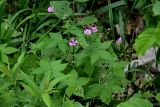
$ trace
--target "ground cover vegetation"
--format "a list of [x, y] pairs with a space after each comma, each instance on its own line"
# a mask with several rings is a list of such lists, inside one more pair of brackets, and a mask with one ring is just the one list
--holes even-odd
[[[160, 107], [160, 69], [158, 66], [160, 63], [160, 1], [158, 0], [0, 0], [0, 83], [0, 107]], [[145, 54], [149, 48], [154, 48], [154, 59], [139, 65], [136, 63], [131, 64], [130, 62], [137, 59]]]

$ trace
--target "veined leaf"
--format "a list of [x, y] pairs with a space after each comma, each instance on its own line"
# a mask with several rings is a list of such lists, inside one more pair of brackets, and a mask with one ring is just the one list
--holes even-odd
[[39, 87], [43, 93], [44, 92], [46, 92], [44, 91], [48, 89], [48, 88], [50, 77], [50, 73], [45, 73], [41, 83]]
[[21, 75], [26, 83], [28, 83], [28, 86], [33, 90], [34, 90], [35, 93], [36, 91], [36, 95], [39, 96], [40, 96], [40, 90], [36, 84], [29, 76], [30, 75], [28, 75], [21, 71]]
[[160, 46], [160, 20], [155, 30], [156, 34], [156, 38], [157, 40], [156, 41], [159, 46]]
[[119, 1], [113, 3], [100, 8], [101, 9], [96, 10], [96, 13], [101, 12], [105, 12], [109, 10], [110, 9], [115, 8], [119, 6], [126, 5], [126, 2], [123, 0]]
[[112, 92], [109, 86], [108, 87], [107, 85], [103, 87], [101, 92], [100, 95], [100, 100], [105, 103], [108, 104], [109, 104], [112, 98]]
[[12, 72], [14, 76], [18, 71], [19, 70], [21, 65], [23, 62], [25, 58], [25, 52], [21, 53], [21, 54], [18, 59], [17, 62], [12, 69]]
[[108, 41], [100, 44], [100, 49], [107, 49], [111, 46], [112, 42], [113, 41]]
[[79, 2], [87, 2], [89, 0], [76, 0]]
[[18, 49], [11, 47], [6, 47], [4, 51], [3, 52], [4, 54], [8, 54], [15, 53], [17, 50], [18, 52]]
[[100, 84], [93, 84], [88, 87], [87, 88], [85, 91], [85, 99], [88, 99], [96, 97], [100, 95], [101, 90], [103, 86]]
[[153, 11], [155, 16], [158, 15], [160, 15], [160, 1], [157, 1], [153, 6]]
[[151, 104], [148, 100], [140, 98], [141, 97], [132, 96], [134, 97], [132, 97], [127, 101], [123, 103], [121, 103], [116, 107], [153, 107], [152, 102]]
[[97, 18], [94, 16], [87, 16], [83, 18], [78, 22], [78, 25], [85, 25], [92, 24], [96, 22], [97, 22]]
[[94, 54], [90, 55], [91, 65], [92, 65], [101, 58], [99, 54], [100, 54], [99, 51], [95, 52]]
[[59, 83], [63, 80], [66, 79], [72, 75], [65, 75], [60, 77], [59, 77], [53, 80], [49, 83], [49, 87], [47, 91], [48, 91], [52, 90], [55, 85]]
[[72, 101], [68, 99], [62, 104], [62, 107], [74, 107], [74, 105], [73, 101]]
[[156, 96], [157, 101], [159, 101], [160, 103], [160, 94], [159, 92]]
[[141, 55], [145, 55], [144, 54], [148, 48], [149, 48], [156, 42], [155, 29], [154, 28], [150, 28], [146, 30], [140, 34], [136, 40], [135, 45], [135, 47], [137, 54]]
[[24, 88], [25, 90], [26, 88], [26, 91], [29, 91], [27, 92], [34, 96], [36, 96], [37, 95], [35, 91], [29, 86], [21, 82], [21, 83]]
[[50, 3], [52, 7], [53, 5], [54, 11], [54, 13], [58, 18], [63, 19], [64, 19], [69, 16], [72, 15], [72, 11], [70, 7], [70, 3], [67, 1], [51, 1]]
[[43, 95], [42, 93], [42, 98], [44, 102], [47, 106], [47, 107], [51, 107], [51, 101], [49, 96], [48, 93], [44, 93]]

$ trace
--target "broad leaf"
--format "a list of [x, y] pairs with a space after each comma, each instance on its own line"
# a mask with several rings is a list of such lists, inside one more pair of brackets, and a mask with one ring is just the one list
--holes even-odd
[[160, 1], [158, 1], [153, 5], [153, 9], [154, 15], [160, 15]]
[[137, 54], [141, 55], [145, 55], [144, 54], [148, 48], [149, 48], [154, 44], [156, 40], [155, 35], [155, 29], [154, 28], [150, 28], [146, 30], [140, 34], [136, 40], [135, 45], [135, 47]]
[[51, 101], [49, 96], [48, 93], [44, 93], [43, 95], [42, 93], [42, 98], [44, 102], [47, 106], [47, 107], [51, 107]]
[[67, 1], [51, 1], [50, 3], [52, 7], [53, 5], [54, 11], [54, 13], [58, 18], [63, 19], [64, 19], [68, 16], [72, 15], [72, 11], [70, 7], [70, 3]]
[[153, 107], [152, 102], [151, 104], [148, 100], [140, 98], [141, 97], [132, 96], [134, 97], [132, 97], [127, 101], [123, 103], [121, 103], [116, 107]]
[[83, 18], [79, 21], [78, 25], [85, 25], [92, 24], [96, 22], [97, 22], [97, 18], [94, 16], [87, 16]]
[[99, 84], [94, 84], [90, 85], [90, 86], [86, 88], [85, 93], [85, 99], [88, 99], [96, 97], [100, 95], [101, 90], [103, 86]]

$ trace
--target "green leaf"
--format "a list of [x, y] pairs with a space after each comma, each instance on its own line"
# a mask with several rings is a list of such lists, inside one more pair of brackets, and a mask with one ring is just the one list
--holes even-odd
[[134, 97], [132, 97], [127, 101], [123, 103], [121, 103], [116, 107], [153, 107], [152, 102], [151, 104], [148, 100], [140, 98], [141, 97], [132, 96]]
[[23, 89], [27, 89], [25, 90], [33, 96], [36, 96], [37, 95], [35, 91], [36, 90], [34, 90], [29, 86], [21, 82], [21, 85], [25, 88]]
[[62, 107], [74, 107], [74, 104], [71, 100], [67, 99], [62, 105]]
[[94, 54], [94, 51], [92, 55], [90, 55], [91, 65], [92, 65], [96, 62], [101, 58], [100, 55], [99, 51], [95, 52]]
[[2, 53], [1, 52], [2, 57], [1, 55], [2, 59], [2, 63], [3, 62], [7, 64], [9, 64], [9, 59], [7, 55]]
[[155, 30], [156, 33], [156, 37], [157, 41], [156, 41], [159, 46], [160, 46], [160, 20]]
[[33, 90], [34, 90], [34, 91], [37, 96], [40, 96], [40, 90], [36, 84], [29, 76], [30, 75], [28, 75], [21, 71], [21, 74], [20, 74], [23, 78], [23, 79], [27, 84], [28, 82], [28, 86]]
[[78, 74], [74, 69], [69, 73], [67, 74], [71, 76], [69, 78], [62, 81], [61, 83], [61, 87], [66, 86], [72, 86], [76, 85], [76, 81], [78, 76]]
[[143, 6], [144, 8], [146, 4], [146, 0], [139, 0], [136, 2], [135, 9], [139, 10], [142, 9], [143, 9]]
[[77, 96], [84, 97], [84, 90], [82, 86], [76, 85], [76, 87], [74, 89], [73, 94]]
[[122, 1], [119, 1], [112, 3], [100, 8], [101, 9], [96, 10], [95, 12], [97, 13], [101, 12], [105, 12], [113, 8], [115, 8], [119, 6], [126, 5], [126, 2], [124, 0], [120, 0]]
[[159, 103], [160, 101], [160, 94], [159, 92], [156, 96], [156, 99]]
[[89, 0], [76, 0], [79, 2], [87, 2]]
[[7, 54], [11, 54], [16, 52], [17, 50], [18, 52], [18, 49], [11, 47], [7, 47], [7, 44], [1, 44], [0, 47], [0, 51], [1, 49], [2, 53]]
[[102, 60], [103, 59], [108, 60], [108, 61], [112, 61], [113, 59], [113, 58], [110, 52], [105, 50], [99, 50], [99, 54]]
[[155, 43], [156, 39], [155, 36], [156, 38], [155, 33], [155, 28], [150, 28], [146, 30], [139, 35], [135, 42], [135, 47], [137, 54], [141, 55], [145, 55], [144, 54], [148, 48], [149, 48]]
[[7, 64], [5, 64], [1, 62], [0, 63], [0, 72], [2, 72], [6, 74], [9, 74], [9, 70], [6, 65]]
[[50, 77], [50, 73], [45, 73], [45, 74], [39, 87], [43, 93], [44, 92], [48, 89], [48, 88]]
[[76, 86], [74, 85], [70, 86], [69, 85], [66, 89], [65, 93], [68, 97], [72, 97], [71, 96], [73, 93]]
[[67, 44], [65, 40], [62, 40], [64, 41], [60, 41], [62, 42], [58, 44], [58, 48], [64, 53], [66, 52], [67, 48]]
[[72, 15], [72, 11], [70, 7], [70, 3], [67, 1], [51, 1], [50, 3], [52, 7], [53, 5], [54, 11], [54, 13], [58, 18], [63, 19], [64, 19], [69, 16]]
[[44, 93], [43, 95], [42, 93], [42, 98], [44, 102], [47, 106], [47, 107], [51, 107], [51, 101], [49, 96], [48, 93]]
[[103, 88], [101, 84], [94, 84], [90, 85], [90, 86], [86, 88], [85, 93], [85, 99], [88, 99], [93, 98], [99, 96], [102, 88]]
[[87, 84], [91, 79], [86, 77], [81, 77], [76, 80], [76, 85], [82, 86]]
[[53, 80], [49, 83], [48, 90], [46, 91], [48, 91], [52, 90], [55, 85], [59, 83], [63, 80], [69, 78], [67, 77], [71, 77], [71, 75], [65, 75], [60, 77], [59, 77]]
[[18, 52], [18, 49], [11, 47], [6, 47], [4, 51], [3, 49], [3, 53], [6, 54], [11, 54], [16, 52], [17, 50]]
[[105, 42], [101, 44], [100, 45], [100, 49], [107, 49], [111, 46], [112, 42], [113, 41], [108, 41], [106, 42]]
[[160, 15], [160, 1], [157, 1], [153, 6], [153, 11], [155, 16], [158, 15]]
[[14, 75], [20, 70], [20, 66], [21, 66], [25, 59], [25, 52], [22, 52], [20, 56], [18, 58], [17, 63], [13, 66], [12, 71], [13, 75]]
[[85, 107], [83, 106], [82, 105], [82, 104], [78, 102], [75, 102], [74, 105], [74, 107]]
[[109, 104], [112, 98], [112, 92], [109, 86], [104, 86], [100, 94], [100, 100], [105, 103], [108, 104]]
[[8, 88], [11, 84], [12, 83], [6, 82], [3, 84], [1, 84], [0, 89], [0, 93], [4, 93]]
[[53, 61], [51, 62], [51, 66], [54, 72], [59, 72], [64, 70], [67, 66], [67, 64], [60, 64], [59, 61], [61, 62], [61, 60], [56, 60], [58, 61]]
[[3, 4], [5, 0], [0, 0], [0, 5], [2, 5]]
[[87, 16], [83, 18], [78, 22], [78, 25], [87, 25], [92, 24], [96, 22], [97, 22], [97, 18], [94, 16]]

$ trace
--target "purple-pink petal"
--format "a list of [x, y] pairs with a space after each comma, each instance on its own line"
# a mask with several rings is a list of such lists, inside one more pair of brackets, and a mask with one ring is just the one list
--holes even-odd
[[89, 35], [91, 35], [92, 32], [91, 29], [87, 28], [85, 29], [84, 30], [84, 34]]
[[54, 12], [54, 8], [51, 6], [48, 7], [48, 12], [50, 13]]
[[78, 43], [78, 41], [74, 39], [73, 39], [69, 42], [69, 46], [76, 46]]
[[116, 40], [116, 44], [118, 45], [122, 43], [122, 41], [121, 37]]
[[92, 32], [97, 32], [98, 30], [96, 25], [93, 25], [91, 28]]

